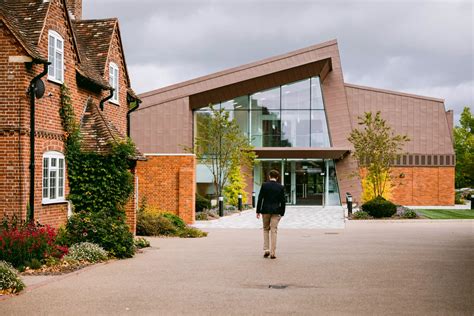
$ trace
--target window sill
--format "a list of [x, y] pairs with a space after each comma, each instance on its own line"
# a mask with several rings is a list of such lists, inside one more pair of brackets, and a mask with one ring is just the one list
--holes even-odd
[[50, 77], [49, 76], [47, 80], [50, 82], [55, 83], [61, 85], [65, 82], [64, 81], [60, 81], [54, 78]]
[[109, 103], [114, 104], [112, 105], [120, 106], [119, 101], [117, 101], [109, 100]]
[[59, 199], [55, 200], [44, 200], [42, 201], [42, 205], [47, 205], [62, 204], [66, 204], [67, 202], [67, 200], [63, 199]]

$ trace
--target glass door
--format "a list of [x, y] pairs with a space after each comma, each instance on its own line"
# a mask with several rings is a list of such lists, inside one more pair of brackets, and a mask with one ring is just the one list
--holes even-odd
[[323, 205], [324, 199], [325, 186], [324, 182], [325, 178], [324, 169], [324, 161], [300, 161], [296, 163], [295, 173], [296, 191], [296, 205]]

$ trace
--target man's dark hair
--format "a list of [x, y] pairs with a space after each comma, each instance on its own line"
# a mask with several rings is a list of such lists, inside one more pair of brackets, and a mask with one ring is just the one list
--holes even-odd
[[275, 179], [279, 179], [280, 174], [279, 173], [277, 170], [271, 170], [269, 173], [269, 177]]

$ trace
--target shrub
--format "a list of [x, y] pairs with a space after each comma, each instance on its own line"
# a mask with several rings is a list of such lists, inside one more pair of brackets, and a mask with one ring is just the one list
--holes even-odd
[[455, 195], [455, 204], [465, 204], [465, 201], [464, 201], [462, 192], [456, 192]]
[[206, 209], [210, 209], [211, 207], [211, 201], [206, 198], [198, 194], [196, 194], [196, 198], [195, 203], [196, 212], [201, 212], [205, 210]]
[[149, 247], [150, 247], [150, 242], [144, 238], [142, 237], [136, 237], [134, 241], [135, 247], [138, 249]]
[[69, 249], [69, 253], [65, 258], [70, 259], [81, 261], [86, 261], [92, 263], [104, 261], [108, 259], [108, 253], [103, 248], [96, 244], [88, 242], [83, 242], [72, 245]]
[[119, 258], [125, 258], [132, 257], [134, 253], [134, 245], [133, 236], [124, 220], [125, 212], [120, 212], [116, 215], [108, 214], [104, 212], [86, 212], [82, 211], [75, 214], [68, 219], [67, 227], [69, 244], [73, 244], [83, 242], [91, 242], [99, 245], [107, 251], [113, 256]]
[[206, 232], [204, 232], [198, 229], [193, 227], [188, 226], [183, 229], [179, 231], [178, 236], [181, 238], [197, 238], [206, 237], [208, 233]]
[[393, 216], [396, 212], [396, 205], [380, 196], [379, 196], [361, 205], [362, 211], [368, 212], [367, 213], [375, 218], [389, 217]]
[[40, 261], [51, 256], [60, 258], [67, 253], [67, 247], [60, 246], [55, 244], [56, 232], [54, 228], [47, 226], [43, 226], [38, 223], [31, 223], [23, 221], [18, 221], [15, 217], [10, 221], [5, 217], [0, 228], [0, 259], [8, 262], [15, 267], [21, 267], [26, 265], [34, 259]]
[[138, 213], [137, 220], [137, 234], [143, 236], [154, 236], [163, 235], [168, 236], [176, 234], [177, 229], [171, 220], [163, 215], [163, 214], [153, 210], [147, 209]]
[[404, 212], [406, 213], [403, 214], [403, 218], [407, 218], [409, 219], [413, 218], [417, 218], [418, 216], [416, 212], [410, 209]]
[[174, 214], [166, 212], [161, 215], [171, 221], [172, 224], [178, 228], [181, 229], [185, 228], [186, 226], [185, 222], [178, 216]]
[[17, 272], [9, 263], [0, 260], [0, 293], [8, 293], [6, 294], [14, 293], [18, 293], [24, 289], [25, 285], [19, 277], [18, 278]]
[[195, 218], [197, 220], [208, 220], [208, 213], [206, 212], [198, 212], [200, 213], [196, 213]]
[[372, 218], [367, 212], [363, 211], [358, 211], [352, 214], [352, 219], [368, 219]]

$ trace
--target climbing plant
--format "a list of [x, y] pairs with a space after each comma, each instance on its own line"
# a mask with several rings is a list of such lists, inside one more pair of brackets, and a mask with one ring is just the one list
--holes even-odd
[[117, 257], [128, 257], [133, 255], [133, 237], [125, 223], [125, 216], [124, 207], [133, 192], [133, 177], [129, 170], [131, 166], [129, 158], [135, 153], [134, 144], [129, 140], [110, 144], [112, 149], [106, 154], [81, 150], [81, 143], [82, 139], [79, 126], [75, 117], [68, 88], [64, 84], [61, 88], [61, 103], [60, 114], [66, 138], [66, 160], [68, 173], [69, 187], [68, 199], [72, 202], [74, 209], [74, 214], [69, 220], [67, 225], [68, 233], [71, 242], [89, 241], [97, 243]]

